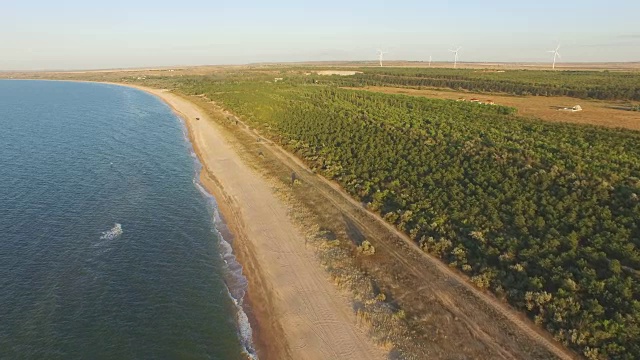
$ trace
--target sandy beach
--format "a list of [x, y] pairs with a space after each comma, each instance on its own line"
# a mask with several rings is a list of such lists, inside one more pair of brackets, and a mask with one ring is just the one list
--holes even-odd
[[356, 318], [347, 299], [331, 283], [328, 276], [315, 259], [313, 251], [305, 246], [305, 237], [288, 216], [286, 207], [263, 178], [239, 157], [221, 127], [209, 118], [204, 111], [194, 104], [168, 91], [139, 87], [135, 87], [159, 97], [172, 107], [185, 121], [192, 144], [203, 166], [201, 180], [206, 189], [216, 197], [221, 211], [235, 238], [234, 249], [249, 281], [249, 302], [256, 332], [255, 340], [260, 359], [383, 359], [385, 353], [371, 341], [362, 329], [356, 325]]

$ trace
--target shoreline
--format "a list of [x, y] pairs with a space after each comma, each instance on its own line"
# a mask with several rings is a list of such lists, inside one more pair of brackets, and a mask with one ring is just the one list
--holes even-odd
[[[242, 347], [242, 351], [248, 360], [258, 360], [256, 348], [255, 335], [256, 331], [252, 325], [255, 324], [255, 319], [250, 319], [250, 305], [247, 292], [248, 288], [248, 280], [233, 247], [233, 243], [234, 237], [230, 230], [221, 212], [220, 206], [218, 201], [212, 192], [208, 190], [205, 184], [206, 178], [204, 168], [194, 149], [189, 136], [189, 130], [184, 119], [178, 116], [183, 129], [184, 141], [189, 144], [189, 147], [194, 163], [197, 167], [194, 177], [195, 184], [201, 193], [206, 199], [212, 215], [213, 228], [219, 240], [219, 252], [227, 266], [239, 266], [240, 270], [237, 272], [228, 267], [226, 271], [224, 282], [229, 296], [237, 309], [236, 316], [236, 322], [239, 340]], [[240, 287], [236, 284], [227, 282], [230, 281], [236, 282], [239, 280], [243, 281], [244, 285]], [[239, 289], [242, 293], [238, 294]]]
[[[255, 255], [246, 243], [247, 239], [242, 230], [243, 226], [242, 220], [239, 216], [232, 199], [225, 194], [223, 186], [210, 172], [196, 143], [192, 125], [188, 116], [162, 96], [165, 90], [124, 83], [101, 81], [42, 79], [4, 79], [0, 80], [19, 81], [37, 81], [72, 82], [120, 86], [139, 90], [157, 98], [168, 106], [181, 123], [183, 130], [184, 139], [195, 156], [194, 162], [199, 166], [195, 174], [194, 179], [204, 192], [203, 196], [212, 198], [215, 207], [211, 210], [217, 213], [230, 234], [232, 239], [221, 238], [220, 242], [225, 242], [231, 246], [233, 255], [242, 268], [242, 274], [248, 283], [242, 303], [238, 305], [238, 300], [233, 295], [225, 282], [231, 300], [248, 319], [251, 332], [251, 348], [246, 347], [242, 333], [240, 322], [236, 313], [236, 322], [239, 341], [243, 355], [248, 359], [275, 360], [292, 358], [282, 330], [277, 321], [269, 319], [277, 318], [271, 300], [264, 304], [265, 298], [269, 299], [272, 295], [265, 286]], [[185, 100], [191, 106], [202, 112], [200, 117], [204, 119], [208, 117], [197, 105]], [[212, 217], [212, 224], [217, 232], [217, 237], [223, 235]], [[225, 255], [220, 251], [221, 256]]]
[[[261, 358], [359, 358], [354, 356], [317, 352], [312, 357], [306, 350], [312, 349], [304, 340], [300, 342], [297, 324], [285, 321], [287, 311], [282, 309], [286, 295], [279, 291], [292, 286], [286, 281], [283, 286], [269, 286], [273, 281], [273, 266], [280, 263], [280, 258], [271, 256], [271, 263], [264, 258], [274, 253], [294, 255], [291, 251], [279, 251], [285, 243], [277, 243], [265, 248], [254, 242], [264, 234], [247, 231], [254, 219], [266, 221], [272, 215], [268, 212], [264, 218], [244, 214], [255, 202], [240, 199], [244, 194], [233, 191], [235, 182], [219, 178], [217, 170], [235, 172], [224, 168], [240, 159], [251, 167], [246, 178], [253, 181], [265, 193], [275, 192], [291, 212], [283, 214], [295, 220], [298, 228], [303, 230], [320, 224], [331, 233], [350, 231], [349, 224], [376, 243], [375, 259], [361, 263], [365, 272], [371, 272], [377, 285], [393, 290], [390, 294], [398, 306], [420, 311], [426, 317], [418, 318], [408, 313], [414, 326], [424, 326], [429, 330], [436, 324], [436, 330], [417, 335], [422, 341], [416, 351], [446, 358], [452, 353], [471, 353], [476, 358], [554, 358], [571, 359], [580, 357], [557, 342], [543, 329], [538, 327], [529, 319], [492, 295], [476, 288], [461, 274], [450, 270], [439, 260], [423, 252], [406, 236], [343, 192], [339, 185], [312, 172], [300, 160], [243, 123], [243, 127], [230, 126], [228, 112], [205, 97], [194, 97], [161, 89], [148, 88], [131, 84], [81, 80], [77, 82], [89, 82], [128, 87], [147, 92], [165, 102], [182, 121], [183, 135], [189, 139], [193, 153], [201, 167], [199, 185], [214, 197], [232, 235], [234, 252], [251, 283], [246, 299], [254, 300], [247, 313], [253, 315], [254, 346]], [[288, 188], [290, 171], [295, 171], [301, 178], [300, 186]], [[311, 214], [310, 221], [298, 221], [306, 206], [322, 212]], [[314, 261], [322, 271], [324, 284], [332, 274], [323, 268], [334, 265]], [[293, 190], [301, 203], [293, 203], [283, 194]], [[290, 271], [312, 267], [312, 263], [289, 265]], [[379, 342], [378, 353], [397, 343]], [[335, 337], [324, 344], [330, 346], [345, 339]], [[348, 324], [352, 309], [348, 309], [350, 314], [341, 314]], [[405, 274], [404, 277], [388, 278], [388, 274]], [[369, 332], [370, 336], [379, 340], [379, 333]], [[203, 161], [205, 156], [210, 159], [212, 167]], [[318, 338], [325, 334], [314, 333], [311, 337]], [[358, 320], [367, 319], [358, 312]], [[298, 247], [299, 252], [305, 252], [305, 247]], [[342, 289], [340, 281], [333, 284]], [[341, 225], [334, 225], [342, 220], [346, 223]], [[346, 298], [352, 300], [351, 294], [346, 294]], [[239, 176], [240, 183], [247, 179]], [[357, 299], [369, 299], [368, 295]]]
[[[282, 330], [274, 326], [267, 326], [269, 316], [274, 310], [260, 305], [258, 294], [265, 295], [265, 289], [254, 284], [263, 282], [259, 275], [259, 269], [256, 269], [256, 259], [246, 246], [243, 246], [236, 241], [243, 238], [241, 219], [234, 212], [232, 205], [232, 200], [225, 196], [223, 186], [210, 174], [196, 145], [193, 129], [190, 125], [188, 117], [159, 94], [149, 90], [162, 91], [134, 85], [115, 83], [105, 83], [107, 84], [128, 87], [142, 91], [155, 97], [165, 103], [180, 120], [186, 132], [185, 137], [195, 155], [200, 168], [197, 172], [197, 181], [207, 196], [213, 197], [218, 214], [233, 238], [231, 241], [221, 238], [220, 241], [225, 241], [232, 247], [233, 255], [242, 267], [243, 275], [248, 283], [245, 295], [242, 299], [235, 299], [231, 293], [228, 293], [232, 300], [248, 318], [252, 335], [252, 343], [254, 354], [249, 353], [243, 341], [239, 320], [237, 320], [239, 340], [248, 359], [281, 359], [291, 357], [285, 345], [277, 340], [283, 338]], [[219, 236], [223, 236], [216, 227]], [[238, 305], [237, 300], [243, 301]]]
[[[383, 351], [356, 325], [356, 318], [345, 299], [329, 281], [324, 269], [318, 264], [307, 266], [310, 261], [316, 262], [312, 250], [306, 249], [304, 237], [288, 217], [286, 208], [276, 196], [261, 175], [240, 160], [219, 125], [195, 104], [167, 91], [120, 83], [108, 83], [137, 89], [155, 96], [164, 102], [183, 120], [192, 147], [202, 167], [199, 180], [205, 190], [214, 197], [226, 225], [235, 238], [232, 244], [235, 256], [243, 268], [243, 273], [249, 284], [244, 300], [252, 327], [254, 347], [260, 359], [308, 358], [313, 359], [339, 358], [362, 359], [383, 358]], [[227, 169], [226, 163], [231, 157], [237, 171]]]

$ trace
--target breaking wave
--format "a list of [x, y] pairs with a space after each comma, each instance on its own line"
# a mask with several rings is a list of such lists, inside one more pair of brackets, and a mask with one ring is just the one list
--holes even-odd
[[258, 360], [258, 358], [253, 343], [253, 335], [251, 326], [247, 315], [242, 304], [246, 293], [248, 282], [243, 273], [243, 269], [233, 253], [230, 236], [227, 228], [219, 213], [215, 198], [210, 194], [206, 190], [198, 181], [194, 180], [196, 186], [209, 202], [213, 213], [214, 232], [220, 240], [219, 247], [220, 253], [225, 265], [225, 283], [228, 294], [233, 301], [236, 309], [236, 320], [238, 328], [238, 333], [243, 350], [245, 354], [249, 359]]
[[113, 228], [107, 231], [103, 232], [101, 236], [100, 237], [101, 240], [112, 240], [116, 238], [122, 234], [123, 232], [121, 224], [117, 223], [115, 223]]
[[202, 166], [195, 152], [188, 136], [188, 129], [181, 118], [184, 139], [190, 146], [190, 154], [194, 161], [195, 165], [195, 172], [193, 182], [196, 187], [207, 201], [210, 209], [212, 211], [213, 229], [214, 232], [220, 240], [219, 245], [220, 254], [224, 262], [225, 266], [224, 282], [229, 296], [232, 300], [236, 309], [236, 321], [238, 328], [238, 335], [243, 349], [243, 353], [251, 360], [259, 360], [253, 342], [253, 334], [249, 319], [244, 309], [243, 302], [248, 286], [248, 282], [243, 273], [243, 268], [234, 255], [231, 243], [232, 237], [219, 213], [217, 203], [215, 199], [202, 185], [199, 181], [200, 172], [202, 171]]

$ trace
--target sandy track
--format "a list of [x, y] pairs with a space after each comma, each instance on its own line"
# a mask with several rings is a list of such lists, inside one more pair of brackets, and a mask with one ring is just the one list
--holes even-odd
[[306, 248], [304, 237], [288, 217], [287, 210], [264, 179], [240, 159], [217, 125], [207, 118], [206, 113], [192, 103], [167, 91], [145, 88], [138, 88], [160, 97], [185, 119], [190, 130], [193, 145], [209, 176], [213, 178], [219, 187], [213, 191], [222, 194], [233, 212], [236, 222], [242, 225], [242, 239], [250, 243], [248, 247], [253, 250], [254, 267], [259, 268], [265, 294], [270, 294], [271, 299], [263, 299], [273, 305], [273, 313], [282, 329], [287, 345], [287, 356], [296, 359], [382, 359], [384, 355], [356, 325], [356, 319], [347, 301], [330, 282], [326, 273], [319, 265], [311, 250]]

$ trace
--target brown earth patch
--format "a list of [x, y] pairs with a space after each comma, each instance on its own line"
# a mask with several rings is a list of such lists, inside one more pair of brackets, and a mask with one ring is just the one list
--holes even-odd
[[[565, 97], [517, 96], [435, 89], [415, 89], [391, 87], [372, 87], [350, 88], [351, 89], [385, 93], [390, 94], [399, 94], [432, 98], [456, 100], [462, 98], [468, 99], [476, 98], [482, 101], [492, 100], [497, 105], [509, 106], [518, 109], [518, 114], [525, 117], [533, 117], [548, 121], [595, 125], [616, 128], [622, 128], [634, 130], [640, 130], [640, 112], [622, 109], [629, 104], [628, 102], [612, 101], [588, 100]], [[559, 107], [571, 107], [575, 105], [580, 105], [584, 111], [575, 112], [559, 111]]]

